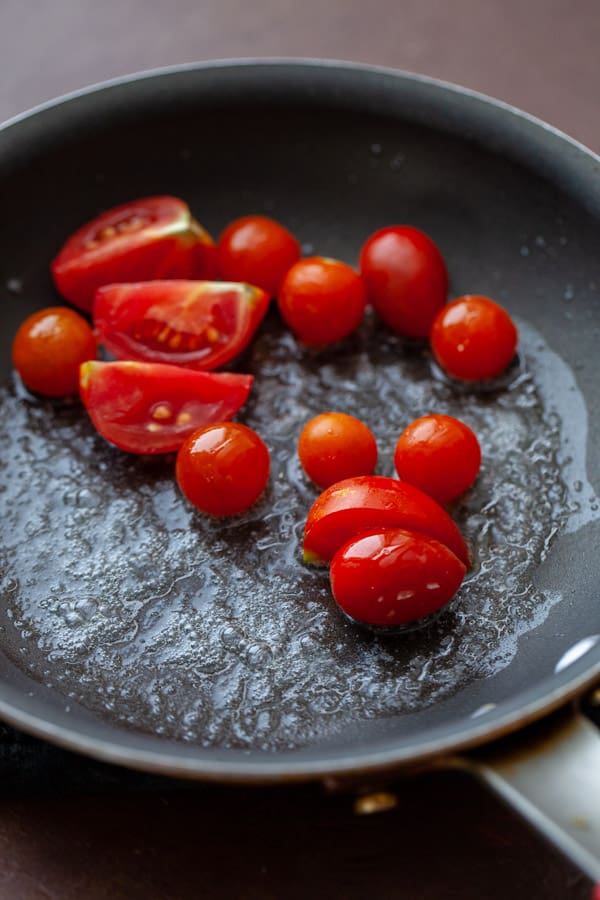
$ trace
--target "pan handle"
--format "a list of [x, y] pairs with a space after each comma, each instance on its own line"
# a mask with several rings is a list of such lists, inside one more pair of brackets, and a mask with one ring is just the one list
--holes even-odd
[[452, 761], [457, 766], [474, 774], [526, 819], [596, 882], [600, 882], [600, 731], [577, 709], [571, 707], [539, 725], [526, 729], [517, 739], [503, 740]]

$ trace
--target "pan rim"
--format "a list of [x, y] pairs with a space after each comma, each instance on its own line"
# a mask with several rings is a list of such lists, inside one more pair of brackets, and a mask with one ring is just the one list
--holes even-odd
[[[306, 748], [287, 752], [267, 751], [257, 759], [260, 751], [253, 751], [253, 759], [243, 750], [224, 750], [165, 740], [165, 749], [132, 748], [127, 742], [96, 736], [25, 711], [0, 697], [0, 719], [33, 737], [45, 740], [63, 749], [79, 753], [99, 761], [151, 774], [185, 779], [236, 784], [263, 785], [350, 778], [389, 774], [405, 769], [420, 770], [447, 765], [464, 753], [508, 736], [564, 707], [594, 685], [600, 677], [600, 660], [590, 666], [574, 664], [571, 668], [576, 670], [567, 682], [542, 696], [496, 717], [492, 725], [484, 721], [486, 717], [465, 719], [460, 732], [456, 723], [429, 728], [419, 745], [399, 745], [392, 739], [387, 739], [390, 746], [361, 752], [349, 750], [346, 756], [338, 753], [329, 760], [295, 758], [306, 752]], [[142, 742], [160, 743], [158, 736], [129, 732], [100, 721], [90, 720], [93, 728], [114, 731], [121, 735], [133, 735]], [[444, 737], [437, 736], [436, 732], [447, 732], [450, 727], [452, 732]], [[318, 753], [322, 748], [313, 747], [310, 752]], [[531, 693], [539, 694], [539, 684]]]
[[[600, 675], [600, 659], [594, 663], [579, 661], [569, 668], [569, 677], [563, 676], [564, 682], [538, 696], [496, 715], [493, 721], [467, 719], [453, 722], [449, 734], [437, 736], [437, 731], [448, 732], [449, 725], [428, 728], [420, 742], [339, 754], [330, 761], [323, 758], [322, 748], [312, 747], [315, 759], [297, 759], [294, 754], [265, 752], [259, 759], [251, 758], [243, 751], [227, 751], [232, 757], [219, 756], [218, 748], [205, 748], [165, 741], [165, 749], [133, 749], [127, 740], [128, 735], [137, 733], [92, 720], [89, 732], [38, 716], [0, 696], [0, 717], [12, 725], [35, 736], [103, 761], [158, 774], [225, 782], [272, 783], [315, 779], [343, 775], [362, 775], [429, 763], [498, 738], [555, 710], [595, 683]], [[251, 68], [293, 69], [366, 73], [430, 87], [498, 110], [503, 116], [524, 121], [583, 154], [590, 161], [600, 163], [600, 156], [556, 127], [518, 108], [480, 92], [436, 78], [393, 68], [343, 60], [285, 57], [250, 58], [220, 59], [186, 63], [146, 70], [102, 81], [48, 100], [10, 118], [0, 125], [0, 133], [39, 115], [74, 101], [115, 88], [163, 77], [203, 71]], [[104, 727], [123, 738], [118, 740], [94, 736], [92, 732]], [[556, 676], [549, 676], [536, 684], [535, 695], [546, 682], [556, 683]], [[515, 697], [527, 697], [527, 691], [521, 691]], [[141, 735], [151, 741], [162, 739]]]

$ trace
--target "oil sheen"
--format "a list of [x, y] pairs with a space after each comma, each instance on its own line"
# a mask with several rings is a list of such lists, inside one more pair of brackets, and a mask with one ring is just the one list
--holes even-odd
[[[271, 450], [272, 472], [268, 489], [256, 506], [242, 516], [223, 520], [206, 517], [190, 508], [176, 489], [172, 458], [135, 457], [112, 448], [97, 435], [79, 404], [58, 405], [32, 398], [14, 383], [0, 391], [0, 580], [2, 641], [17, 667], [64, 696], [65, 704], [77, 703], [122, 726], [204, 746], [271, 749], [295, 748], [328, 738], [366, 720], [407, 714], [451, 697], [464, 686], [503, 670], [514, 656], [520, 636], [541, 624], [561, 595], [538, 588], [534, 575], [560, 536], [596, 515], [580, 449], [564, 450], [563, 432], [586, 434], [585, 409], [571, 372], [532, 329], [521, 322], [520, 362], [494, 390], [465, 390], [437, 376], [423, 347], [406, 344], [367, 320], [359, 333], [340, 346], [318, 354], [302, 349], [272, 318], [236, 367], [256, 376], [251, 396], [239, 419], [260, 432]], [[392, 452], [399, 433], [411, 419], [432, 411], [458, 416], [474, 429], [482, 444], [483, 466], [476, 484], [451, 510], [473, 550], [474, 565], [455, 600], [427, 627], [395, 636], [369, 634], [341, 617], [330, 595], [326, 570], [309, 568], [300, 561], [304, 517], [319, 491], [304, 478], [295, 449], [302, 424], [323, 410], [345, 411], [364, 419], [379, 443], [379, 473], [393, 475]]]

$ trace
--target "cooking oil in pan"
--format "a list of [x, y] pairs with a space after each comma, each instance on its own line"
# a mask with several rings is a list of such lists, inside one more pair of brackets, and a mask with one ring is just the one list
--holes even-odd
[[[519, 637], [541, 623], [561, 596], [539, 587], [535, 577], [558, 537], [594, 517], [585, 471], [585, 408], [569, 369], [530, 327], [521, 325], [521, 362], [504, 387], [495, 391], [464, 391], [432, 375], [430, 360], [422, 347], [408, 346], [367, 321], [362, 331], [342, 346], [321, 355], [304, 351], [272, 322], [238, 366], [257, 375], [251, 397], [240, 418], [264, 436], [273, 456], [269, 490], [251, 511], [233, 520], [210, 520], [186, 506], [173, 479], [173, 460], [138, 458], [113, 449], [97, 435], [79, 405], [59, 406], [30, 398], [16, 385], [4, 387], [0, 400], [0, 458], [0, 571], [2, 640], [7, 654], [29, 675], [117, 724], [201, 745], [272, 749], [302, 746], [335, 734], [362, 720], [412, 712], [449, 697], [469, 683], [501, 671], [514, 657]], [[318, 491], [302, 475], [295, 449], [300, 428], [309, 417], [326, 409], [351, 412], [366, 421], [377, 437], [380, 454], [379, 473], [392, 475], [393, 448], [400, 431], [413, 417], [435, 411], [460, 417], [474, 429], [483, 447], [483, 466], [476, 485], [452, 510], [474, 551], [474, 565], [457, 597], [427, 629], [387, 638], [364, 632], [341, 617], [330, 596], [326, 572], [301, 564], [303, 520]], [[565, 454], [563, 436], [570, 433], [582, 438]]]

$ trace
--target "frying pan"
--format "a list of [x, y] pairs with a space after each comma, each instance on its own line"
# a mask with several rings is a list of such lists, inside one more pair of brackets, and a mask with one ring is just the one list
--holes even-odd
[[[554, 711], [593, 686], [600, 671], [599, 563], [600, 405], [596, 365], [600, 318], [600, 168], [597, 156], [524, 113], [465, 90], [417, 76], [344, 63], [244, 61], [189, 66], [128, 78], [72, 95], [9, 122], [0, 133], [0, 258], [2, 391], [0, 395], [0, 589], [0, 713], [8, 722], [51, 741], [114, 763], [183, 777], [264, 783], [306, 779], [366, 783], [378, 776], [433, 765], [464, 765], [479, 773], [598, 878], [598, 737], [592, 725], [576, 713], [554, 720], [536, 746], [480, 747]], [[101, 210], [136, 197], [162, 193], [182, 195], [213, 234], [234, 217], [255, 211], [275, 216], [297, 233], [305, 250], [355, 262], [363, 239], [384, 224], [406, 222], [421, 227], [437, 241], [449, 263], [451, 292], [493, 295], [514, 314], [522, 334], [518, 358], [503, 380], [484, 391], [459, 389], [434, 370], [426, 347], [401, 341], [369, 315], [358, 334], [325, 354], [299, 348], [272, 309], [257, 339], [234, 366], [257, 377], [242, 419], [260, 430], [270, 446], [274, 469], [268, 491], [256, 507], [237, 521], [208, 522], [185, 506], [173, 485], [172, 461], [128, 457], [101, 441], [77, 405], [47, 403], [28, 396], [10, 373], [10, 343], [20, 321], [34, 309], [57, 302], [48, 274], [48, 263], [68, 234]], [[298, 561], [303, 520], [316, 492], [302, 477], [294, 452], [301, 423], [323, 408], [341, 408], [366, 418], [379, 439], [381, 473], [390, 474], [393, 442], [408, 419], [434, 408], [461, 416], [478, 430], [486, 460], [477, 485], [452, 511], [474, 548], [474, 566], [456, 600], [428, 627], [400, 635], [370, 634], [347, 622], [333, 607], [324, 572], [309, 571]]]

